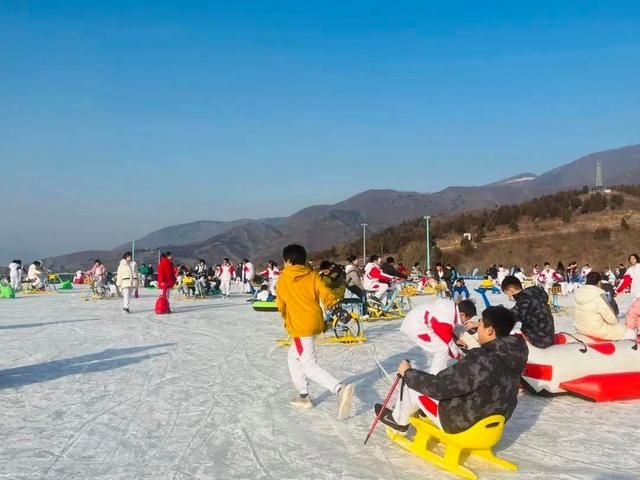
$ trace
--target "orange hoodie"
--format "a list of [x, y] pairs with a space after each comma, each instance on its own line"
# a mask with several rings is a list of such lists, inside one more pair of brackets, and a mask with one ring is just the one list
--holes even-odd
[[321, 334], [324, 330], [324, 318], [320, 303], [327, 309], [332, 307], [338, 302], [331, 290], [326, 286], [319, 275], [304, 265], [289, 265], [281, 273], [276, 288], [278, 309], [284, 320], [284, 326], [290, 336], [295, 337], [306, 337]]

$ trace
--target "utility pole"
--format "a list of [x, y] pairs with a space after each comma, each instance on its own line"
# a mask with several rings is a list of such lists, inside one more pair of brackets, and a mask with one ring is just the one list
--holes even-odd
[[365, 222], [364, 221], [361, 225], [363, 228], [363, 265], [367, 265], [366, 250], [366, 227], [369, 225]]
[[425, 222], [426, 247], [426, 270], [428, 273], [431, 269], [431, 259], [430, 250], [431, 246], [430, 235], [430, 222], [431, 216], [424, 216]]

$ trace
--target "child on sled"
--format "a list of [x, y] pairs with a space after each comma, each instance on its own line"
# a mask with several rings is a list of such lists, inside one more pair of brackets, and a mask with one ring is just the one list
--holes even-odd
[[[385, 409], [380, 420], [386, 425], [402, 433], [407, 432], [410, 417], [420, 410], [433, 423], [447, 433], [459, 433], [468, 429], [481, 420], [492, 415], [503, 415], [506, 419], [510, 418], [516, 406], [520, 378], [528, 358], [528, 347], [520, 336], [509, 335], [516, 322], [510, 311], [503, 307], [489, 307], [482, 314], [478, 327], [478, 336], [482, 347], [471, 350], [457, 363], [434, 375], [415, 369], [405, 360], [400, 363], [397, 373], [403, 378], [402, 393], [398, 395], [394, 410]], [[377, 404], [375, 408], [376, 414], [380, 413], [383, 405]]]

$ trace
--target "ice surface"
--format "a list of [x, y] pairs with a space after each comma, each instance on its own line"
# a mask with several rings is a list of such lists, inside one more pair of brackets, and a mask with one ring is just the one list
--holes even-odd
[[[174, 302], [175, 315], [157, 316], [153, 313], [154, 293], [146, 290], [132, 306], [132, 315], [122, 314], [120, 300], [83, 302], [79, 290], [56, 294], [0, 300], [0, 478], [6, 479], [380, 479], [454, 478], [391, 444], [380, 427], [365, 448], [362, 443], [372, 419], [372, 406], [383, 398], [391, 385], [376, 364], [376, 360], [391, 374], [401, 358], [409, 357], [420, 367], [427, 366], [427, 357], [398, 331], [400, 321], [367, 324], [368, 344], [357, 346], [328, 345], [318, 346], [319, 360], [331, 373], [356, 384], [355, 415], [344, 423], [335, 420], [335, 399], [312, 384], [312, 394], [318, 407], [305, 412], [291, 408], [287, 401], [294, 395], [286, 366], [286, 351], [275, 346], [274, 339], [284, 336], [278, 314], [254, 312], [241, 294], [229, 299]], [[484, 479], [631, 479], [640, 477], [639, 435], [640, 401], [598, 404], [567, 396], [550, 399], [523, 394], [498, 449], [503, 456], [521, 466], [515, 474], [494, 470], [477, 461], [471, 465]], [[558, 328], [570, 329], [570, 317], [558, 317]], [[509, 302], [502, 296], [489, 296], [496, 303]], [[620, 308], [626, 311], [626, 298]]]

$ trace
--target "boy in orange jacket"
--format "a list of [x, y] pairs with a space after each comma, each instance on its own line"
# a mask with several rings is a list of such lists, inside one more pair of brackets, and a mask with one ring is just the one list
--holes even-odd
[[314, 338], [324, 331], [324, 316], [320, 303], [343, 321], [349, 321], [349, 313], [340, 307], [338, 301], [319, 275], [306, 265], [307, 253], [303, 246], [297, 245], [289, 245], [283, 249], [284, 269], [280, 275], [277, 286], [277, 306], [284, 320], [284, 326], [291, 338], [291, 344], [288, 354], [288, 364], [292, 380], [299, 394], [290, 403], [295, 406], [308, 409], [313, 407], [308, 390], [308, 378], [337, 395], [338, 401], [338, 419], [343, 420], [350, 415], [354, 390], [353, 385], [340, 382], [318, 364], [315, 349]]

